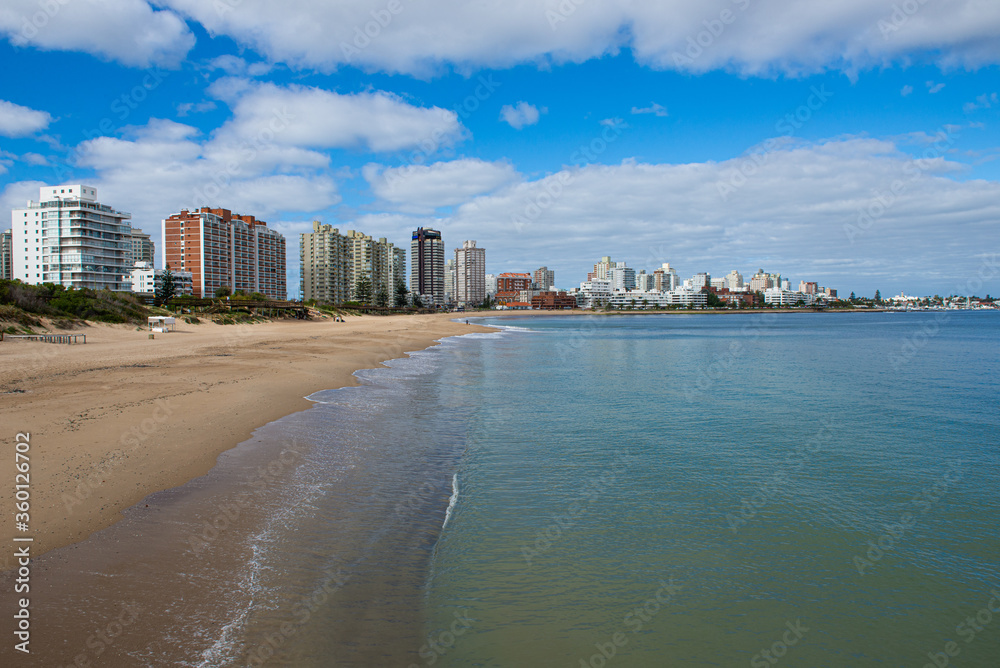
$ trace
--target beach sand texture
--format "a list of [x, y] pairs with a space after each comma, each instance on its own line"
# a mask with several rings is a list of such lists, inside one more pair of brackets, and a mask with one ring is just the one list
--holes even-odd
[[[96, 324], [73, 333], [87, 333], [86, 345], [65, 345], [9, 340], [0, 343], [0, 411], [3, 440], [10, 445], [0, 467], [4, 481], [14, 481], [14, 445], [17, 432], [30, 432], [30, 529], [28, 534], [16, 532], [12, 513], [4, 513], [0, 539], [10, 545], [13, 535], [33, 536], [32, 556], [82, 540], [121, 519], [121, 512], [154, 492], [178, 486], [209, 471], [220, 454], [247, 439], [257, 427], [312, 405], [304, 397], [319, 390], [357, 385], [352, 373], [430, 346], [443, 337], [493, 329], [452, 321], [453, 314], [348, 317], [345, 321], [280, 321], [251, 325], [179, 324], [176, 332], [155, 335], [153, 340], [133, 326]], [[14, 485], [4, 485], [3, 507], [14, 508]], [[0, 570], [14, 567], [10, 554], [0, 560]]]

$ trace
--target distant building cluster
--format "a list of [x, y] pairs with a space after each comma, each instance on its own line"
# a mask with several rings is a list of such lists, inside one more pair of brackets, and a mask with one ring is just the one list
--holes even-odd
[[810, 305], [817, 301], [837, 298], [837, 290], [818, 286], [815, 282], [801, 282], [798, 291], [790, 290], [790, 281], [779, 274], [767, 273], [760, 269], [746, 283], [742, 274], [734, 269], [723, 277], [713, 279], [708, 272], [695, 273], [690, 279], [681, 279], [671, 263], [664, 263], [649, 274], [644, 268], [638, 272], [623, 262], [615, 262], [608, 256], [604, 256], [587, 275], [587, 280], [569, 292], [581, 308], [600, 309], [666, 308], [679, 306], [704, 307], [712, 303], [724, 303], [734, 307], [753, 306], [759, 302], [781, 306], [798, 305]]
[[[555, 273], [545, 265], [531, 272], [486, 273], [486, 249], [469, 239], [449, 253], [440, 230], [420, 227], [411, 233], [408, 274], [405, 249], [380, 238], [314, 221], [312, 232], [300, 234], [301, 299], [333, 304], [357, 301], [379, 306], [421, 305], [432, 308], [474, 308], [487, 304], [502, 309], [640, 309], [721, 306], [733, 307], [821, 305], [838, 299], [838, 290], [802, 279], [795, 290], [787, 277], [759, 269], [747, 279], [736, 268], [716, 279], [704, 271], [683, 279], [669, 262], [649, 271], [603, 256], [587, 273], [587, 279], [571, 290], [556, 290]], [[40, 187], [38, 200], [12, 210], [12, 228], [0, 233], [0, 278], [34, 284], [50, 282], [73, 288], [109, 289], [153, 296], [170, 270], [177, 295], [212, 298], [218, 291], [259, 293], [276, 300], [287, 299], [285, 237], [254, 216], [220, 208], [182, 209], [161, 220], [164, 268], [154, 268], [156, 244], [149, 234], [131, 226], [131, 215], [98, 201], [96, 189], [79, 183]], [[911, 297], [901, 294], [891, 300], [895, 308], [976, 308], [972, 302]], [[978, 307], [996, 307], [989, 299]]]

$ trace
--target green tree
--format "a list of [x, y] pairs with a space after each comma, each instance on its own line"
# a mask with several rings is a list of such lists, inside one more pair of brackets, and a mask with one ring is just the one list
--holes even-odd
[[154, 297], [154, 305], [159, 307], [166, 303], [175, 296], [177, 289], [176, 281], [168, 264], [160, 282], [155, 288]]
[[232, 293], [230, 286], [219, 286], [215, 291], [213, 295], [217, 298], [223, 298], [231, 295]]
[[371, 305], [373, 296], [373, 290], [371, 282], [367, 277], [362, 277], [356, 282], [354, 300], [364, 305]]
[[405, 307], [408, 301], [407, 296], [409, 292], [406, 286], [405, 281], [401, 279], [397, 279], [395, 285], [395, 306], [400, 307]]
[[416, 308], [422, 308], [424, 305], [420, 296], [418, 293], [412, 293], [412, 306]]
[[849, 300], [852, 303], [854, 303], [856, 299], [856, 296], [854, 292], [852, 291], [850, 295]]
[[389, 299], [389, 295], [387, 290], [385, 286], [381, 286], [379, 289], [375, 299], [376, 305], [380, 307], [384, 307], [388, 306]]
[[495, 303], [491, 296], [487, 294], [483, 301], [477, 308], [482, 309], [488, 310], [492, 309]]
[[725, 307], [726, 303], [714, 293], [710, 292], [706, 295], [707, 299], [706, 303], [708, 307], [716, 308]]
[[875, 303], [881, 303], [881, 299], [880, 292], [877, 288], [874, 298]]

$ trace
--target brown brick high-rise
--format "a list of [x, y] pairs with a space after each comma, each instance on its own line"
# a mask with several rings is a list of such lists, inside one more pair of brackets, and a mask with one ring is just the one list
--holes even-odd
[[164, 261], [171, 269], [189, 271], [193, 274], [193, 295], [197, 297], [212, 297], [217, 288], [224, 286], [249, 293], [258, 292], [277, 300], [286, 300], [286, 250], [284, 237], [253, 216], [234, 214], [226, 209], [214, 209], [205, 207], [195, 211], [182, 210], [162, 221], [164, 252]]

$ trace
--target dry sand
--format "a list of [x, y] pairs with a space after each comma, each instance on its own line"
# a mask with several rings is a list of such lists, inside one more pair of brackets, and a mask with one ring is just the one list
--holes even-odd
[[[5, 445], [0, 467], [3, 483], [1, 540], [10, 546], [12, 535], [33, 536], [32, 556], [85, 539], [92, 533], [119, 520], [121, 512], [156, 491], [174, 487], [209, 471], [221, 453], [247, 439], [255, 428], [312, 405], [304, 397], [316, 391], [358, 384], [352, 372], [432, 346], [439, 338], [492, 329], [452, 321], [454, 314], [348, 317], [346, 321], [283, 321], [252, 325], [178, 324], [177, 331], [149, 338], [146, 331], [123, 325], [95, 325], [73, 332], [87, 334], [86, 345], [65, 345], [9, 340], [0, 343], [0, 438]], [[16, 532], [13, 519], [16, 433], [30, 432], [30, 532]], [[0, 570], [14, 566], [9, 556], [0, 560]]]

